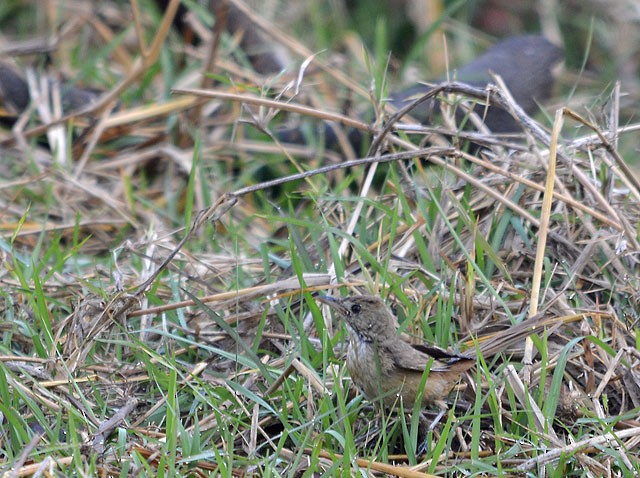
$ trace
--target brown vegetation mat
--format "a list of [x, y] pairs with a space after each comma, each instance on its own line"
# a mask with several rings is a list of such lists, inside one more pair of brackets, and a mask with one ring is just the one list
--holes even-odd
[[[370, 123], [337, 114], [335, 91], [366, 95], [365, 88], [270, 25], [262, 27], [310, 64], [300, 71], [272, 77], [268, 89], [261, 77], [223, 55], [232, 45], [222, 45], [193, 17], [196, 32], [206, 32], [199, 47], [166, 43], [173, 12], [169, 7], [150, 42], [118, 43], [108, 58], [113, 64], [95, 64], [105, 78], [120, 77], [97, 101], [71, 117], [47, 110], [48, 101], [37, 102], [0, 135], [2, 181], [0, 185], [2, 320], [0, 440], [7, 476], [28, 475], [55, 460], [60, 477], [73, 470], [96, 470], [105, 475], [122, 473], [126, 462], [132, 474], [160, 468], [184, 475], [328, 472], [359, 468], [401, 476], [475, 472], [484, 461], [487, 473], [551, 470], [602, 475], [638, 471], [640, 384], [638, 343], [640, 183], [619, 155], [617, 137], [637, 132], [639, 124], [603, 129], [568, 109], [559, 109], [551, 131], [524, 114], [499, 85], [482, 90], [451, 82], [429, 93], [447, 100], [437, 124], [417, 127], [409, 118], [410, 108], [399, 113], [377, 108], [380, 120]], [[450, 348], [476, 334], [501, 333], [511, 321], [542, 312], [548, 319], [548, 333], [498, 362], [481, 363], [451, 396], [452, 414], [427, 436], [427, 456], [412, 458], [403, 420], [394, 414], [378, 419], [351, 388], [342, 362], [344, 328], [311, 300], [315, 291], [339, 288], [344, 292], [366, 291], [383, 295], [409, 333]], [[346, 139], [349, 127], [374, 132], [374, 144], [365, 160], [343, 160], [349, 153], [279, 143], [272, 132], [284, 113], [332, 121]], [[522, 125], [522, 134], [505, 138], [468, 126], [481, 119], [469, 113], [463, 131], [454, 112], [478, 101], [503, 105]], [[213, 87], [197, 75], [181, 75], [176, 81], [157, 64], [165, 47], [176, 49], [188, 65], [200, 60], [225, 81]], [[97, 16], [83, 13], [106, 45], [117, 34]], [[84, 30], [71, 24], [57, 46], [60, 52]], [[151, 20], [142, 14], [136, 38], [145, 38]], [[608, 118], [618, 118], [615, 100]], [[149, 88], [136, 99], [131, 90]]]

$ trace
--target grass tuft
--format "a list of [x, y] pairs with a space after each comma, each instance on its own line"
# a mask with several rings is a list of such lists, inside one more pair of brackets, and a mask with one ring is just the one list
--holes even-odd
[[[420, 64], [398, 65], [398, 56], [417, 60], [422, 49], [446, 31], [452, 56], [474, 46], [469, 38], [489, 40], [471, 27], [462, 27], [462, 2], [450, 3], [404, 52], [388, 52], [399, 43], [391, 12], [366, 16], [368, 4], [349, 17], [346, 5], [279, 6], [274, 17], [235, 1], [230, 3], [250, 20], [244, 36], [223, 29], [219, 8], [172, 0], [162, 12], [153, 2], [54, 2], [44, 12], [11, 0], [0, 5], [0, 19], [19, 72], [35, 65], [39, 76], [100, 93], [73, 113], [60, 111], [54, 82], [50, 96], [17, 113], [3, 95], [0, 140], [2, 156], [0, 263], [0, 472], [5, 476], [312, 476], [448, 476], [467, 475], [630, 476], [638, 473], [638, 421], [640, 184], [634, 172], [636, 121], [618, 87], [601, 93], [609, 78], [596, 83], [574, 33], [567, 37], [569, 64], [582, 69], [562, 75], [560, 91], [540, 121], [515, 113], [523, 134], [507, 137], [475, 130], [469, 107], [463, 118], [446, 112], [421, 128], [405, 117], [394, 117], [385, 100]], [[478, 338], [503, 332], [537, 310], [547, 318], [545, 334], [495, 357], [481, 357], [448, 398], [450, 410], [433, 429], [429, 425], [438, 412], [402, 404], [406, 413], [378, 409], [353, 387], [344, 363], [346, 328], [312, 298], [317, 292], [338, 294], [379, 293], [393, 310], [405, 339], [457, 350], [478, 346]], [[476, 90], [454, 83], [433, 92], [454, 108], [488, 100], [516, 109], [501, 89]], [[603, 73], [615, 69], [603, 60], [599, 19], [584, 29]], [[268, 54], [285, 49], [285, 65], [272, 54], [261, 64], [246, 42], [257, 31]], [[308, 141], [299, 145], [282, 142], [278, 132], [299, 126]], [[346, 145], [352, 127], [372, 136], [359, 145]], [[372, 37], [358, 36], [365, 26], [351, 23], [362, 15]], [[47, 37], [32, 50], [21, 41]], [[323, 138], [335, 134], [338, 146], [325, 147]], [[421, 80], [443, 73], [420, 71]], [[190, 27], [180, 33], [175, 17]]]

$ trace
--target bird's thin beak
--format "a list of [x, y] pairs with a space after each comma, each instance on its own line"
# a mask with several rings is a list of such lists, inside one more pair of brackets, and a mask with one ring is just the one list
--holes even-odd
[[348, 311], [346, 307], [342, 304], [340, 299], [325, 295], [319, 295], [315, 297], [317, 301], [327, 305], [343, 315], [348, 315]]
[[315, 297], [316, 301], [327, 305], [330, 307], [335, 309], [339, 309], [340, 305], [338, 299], [335, 298], [330, 296], [324, 295], [319, 295]]

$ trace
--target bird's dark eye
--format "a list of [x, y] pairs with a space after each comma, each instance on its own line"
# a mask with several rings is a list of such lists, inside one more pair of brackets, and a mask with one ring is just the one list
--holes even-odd
[[359, 304], [355, 304], [351, 306], [351, 309], [350, 309], [353, 314], [357, 314], [361, 311], [361, 307]]

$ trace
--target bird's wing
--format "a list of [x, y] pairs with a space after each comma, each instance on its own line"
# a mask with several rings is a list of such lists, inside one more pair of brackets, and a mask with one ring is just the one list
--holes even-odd
[[448, 351], [439, 347], [431, 345], [424, 343], [420, 344], [412, 344], [411, 346], [415, 349], [432, 357], [440, 360], [444, 362], [449, 362], [449, 361], [461, 358], [461, 356], [457, 354]]
[[[391, 354], [394, 359], [395, 365], [401, 368], [413, 371], [422, 372], [430, 365], [429, 372], [445, 372], [450, 371], [450, 365], [447, 360], [443, 361], [402, 341], [393, 341], [387, 345]], [[461, 358], [454, 356], [449, 356], [449, 360], [461, 360]], [[436, 354], [442, 357], [444, 354]]]

